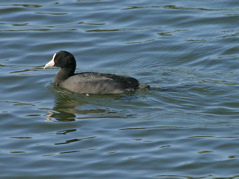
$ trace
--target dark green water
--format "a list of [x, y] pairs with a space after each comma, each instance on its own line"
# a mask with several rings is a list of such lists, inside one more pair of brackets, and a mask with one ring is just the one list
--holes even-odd
[[[0, 91], [0, 129], [1, 133], [0, 154], [0, 178], [111, 178], [168, 178], [172, 179], [185, 178], [239, 178], [239, 82], [239, 46], [239, 1], [233, 0], [202, 1], [190, 0], [185, 1], [165, 0], [137, 0], [132, 1], [120, 0], [80, 0], [44, 1], [40, 0], [28, 1], [9, 0], [0, 3], [0, 68], [1, 72], [0, 81], [1, 86]], [[150, 84], [154, 89], [147, 91], [139, 91], [133, 95], [93, 95], [89, 96], [73, 94], [53, 86], [53, 79], [59, 69], [43, 69], [44, 65], [51, 59], [53, 54], [61, 49], [72, 52], [76, 57], [78, 66], [77, 71], [92, 71], [132, 76], [136, 78], [142, 83]]]

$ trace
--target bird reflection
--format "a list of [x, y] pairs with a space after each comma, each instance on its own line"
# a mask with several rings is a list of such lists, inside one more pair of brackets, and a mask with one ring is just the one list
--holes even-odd
[[48, 120], [48, 121], [52, 121], [52, 117], [53, 118], [58, 121], [75, 121], [76, 115], [74, 114], [78, 112], [76, 108], [76, 106], [83, 104], [83, 103], [84, 102], [75, 100], [72, 96], [66, 93], [61, 92], [59, 93], [55, 93], [55, 104], [53, 108], [52, 107], [52, 111], [48, 112], [47, 116], [49, 117]]
[[[94, 104], [91, 103], [97, 99], [93, 96], [74, 94], [64, 90], [59, 89], [61, 90], [56, 92], [55, 93], [55, 104], [51, 111], [48, 112], [47, 117], [47, 121], [53, 121], [51, 122], [58, 121], [75, 121], [77, 116], [77, 119], [81, 119], [92, 118], [92, 116], [92, 115], [89, 116], [88, 114], [95, 114], [99, 114], [98, 117], [103, 114], [106, 114], [113, 113], [101, 108], [102, 106], [95, 108]], [[121, 97], [114, 96], [114, 99], [118, 99]], [[95, 115], [93, 117], [97, 117]], [[99, 98], [100, 97], [96, 98], [99, 99]]]

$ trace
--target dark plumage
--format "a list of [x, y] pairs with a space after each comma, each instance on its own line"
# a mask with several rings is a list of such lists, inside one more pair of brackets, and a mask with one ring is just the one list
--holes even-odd
[[[140, 83], [135, 78], [122, 76], [111, 74], [97, 73], [93, 72], [75, 73], [76, 66], [76, 62], [74, 56], [70, 53], [66, 51], [59, 51], [53, 55], [52, 60], [43, 67], [48, 68], [54, 66], [62, 68], [57, 74], [54, 80], [56, 85], [75, 93], [92, 94], [116, 94], [128, 92], [133, 92], [141, 87]], [[143, 88], [148, 87], [147, 85], [143, 85], [142, 84]]]

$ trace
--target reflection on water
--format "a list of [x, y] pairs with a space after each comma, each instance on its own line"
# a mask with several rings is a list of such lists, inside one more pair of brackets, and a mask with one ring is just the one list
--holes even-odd
[[74, 121], [77, 119], [81, 119], [102, 118], [106, 117], [109, 118], [122, 117], [122, 114], [118, 114], [117, 115], [118, 111], [112, 111], [108, 106], [107, 102], [118, 100], [132, 100], [134, 97], [135, 99], [134, 94], [112, 95], [93, 95], [75, 94], [67, 91], [58, 87], [55, 87], [54, 91], [55, 99], [55, 105], [52, 109], [52, 111], [49, 111], [47, 115], [45, 116], [48, 116], [47, 120], [50, 121], [55, 121], [53, 120], [62, 121]]
[[78, 142], [84, 140], [97, 138], [95, 136], [93, 137], [79, 138], [78, 138], [67, 140], [64, 142], [56, 143], [53, 145], [58, 145], [67, 144], [75, 142]]
[[79, 101], [74, 99], [74, 97], [69, 94], [65, 93], [55, 93], [55, 105], [52, 109], [54, 110], [52, 111], [51, 111], [47, 114], [48, 118], [49, 116], [48, 121], [52, 121], [51, 117], [59, 121], [74, 121], [76, 117], [75, 113], [77, 113], [77, 109], [75, 107], [79, 105], [84, 104], [84, 102], [79, 100]]
[[87, 104], [87, 101], [85, 100], [83, 94], [81, 99], [80, 96], [78, 96], [72, 93], [65, 91], [62, 90], [61, 92], [57, 93], [55, 93], [55, 105], [52, 109], [54, 110], [52, 111], [51, 111], [47, 114], [48, 118], [49, 116], [48, 121], [52, 121], [51, 117], [58, 121], [75, 121], [76, 117], [76, 114], [82, 114], [95, 113], [99, 113], [103, 111], [101, 110], [96, 110], [98, 109], [90, 110], [82, 109], [78, 109], [76, 108]]

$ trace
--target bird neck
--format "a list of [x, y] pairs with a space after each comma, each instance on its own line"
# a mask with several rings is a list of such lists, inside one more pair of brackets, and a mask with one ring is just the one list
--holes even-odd
[[69, 68], [62, 68], [57, 74], [54, 81], [55, 81], [55, 84], [59, 86], [60, 83], [64, 81], [70, 77], [74, 75], [75, 69]]

